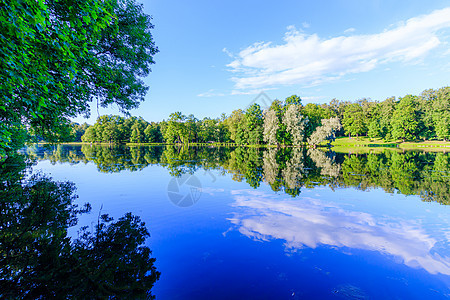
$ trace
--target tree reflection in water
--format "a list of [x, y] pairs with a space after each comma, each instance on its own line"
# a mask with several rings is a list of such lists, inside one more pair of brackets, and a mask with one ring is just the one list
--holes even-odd
[[[419, 195], [423, 201], [434, 201], [443, 204], [450, 204], [450, 155], [443, 153], [432, 153], [411, 151], [402, 153], [395, 150], [384, 150], [378, 153], [355, 154], [300, 148], [237, 148], [215, 147], [110, 147], [85, 145], [81, 147], [66, 146], [44, 149], [39, 147], [29, 150], [27, 156], [39, 159], [74, 164], [89, 163], [101, 172], [138, 172], [149, 165], [157, 165], [159, 173], [162, 166], [171, 177], [213, 170], [214, 177], [227, 173], [227, 178], [242, 182], [239, 189], [231, 189], [224, 202], [233, 208], [227, 218], [230, 231], [238, 230], [241, 234], [258, 241], [275, 241], [283, 243], [287, 252], [316, 253], [326, 250], [317, 256], [311, 254], [311, 267], [323, 258], [327, 259], [328, 250], [339, 249], [339, 253], [355, 254], [355, 264], [336, 274], [358, 273], [361, 266], [376, 270], [379, 266], [373, 269], [359, 263], [362, 252], [378, 259], [380, 254], [389, 258], [385, 265], [396, 274], [406, 267], [437, 276], [446, 276], [450, 274], [446, 234], [447, 220], [434, 217], [446, 208], [430, 204], [432, 212], [414, 213], [426, 205], [417, 205], [416, 200], [403, 197], [392, 197], [403, 201], [391, 202], [391, 197], [384, 197], [384, 192], [378, 191], [369, 194], [344, 191], [333, 196], [333, 189], [351, 187], [358, 190], [382, 189], [386, 192]], [[13, 261], [11, 256], [10, 269], [2, 268], [3, 287], [7, 282], [12, 286], [18, 281], [25, 291], [36, 290], [41, 286], [62, 289], [62, 294], [67, 293], [65, 282], [80, 282], [80, 291], [95, 289], [88, 284], [96, 284], [96, 293], [108, 292], [112, 294], [112, 288], [119, 287], [114, 280], [130, 273], [103, 274], [98, 270], [116, 270], [108, 268], [108, 262], [116, 248], [124, 251], [119, 243], [111, 248], [111, 252], [103, 250], [104, 246], [95, 246], [98, 236], [106, 240], [105, 244], [114, 243], [115, 239], [109, 238], [113, 232], [119, 232], [117, 240], [124, 239], [122, 233], [136, 232], [134, 244], [129, 247], [139, 247], [139, 222], [129, 217], [124, 224], [135, 224], [134, 231], [128, 225], [112, 227], [107, 217], [99, 221], [104, 223], [103, 232], [81, 235], [79, 249], [76, 242], [55, 242], [55, 245], [64, 245], [57, 249], [40, 247], [38, 251], [46, 251], [44, 257], [54, 257], [54, 253], [66, 253], [53, 259], [55, 283], [41, 284], [39, 280], [46, 280], [48, 262], [40, 262], [41, 256], [32, 253], [30, 262]], [[130, 265], [142, 266], [154, 264], [150, 257], [136, 250], [134, 258], [137, 262], [125, 266], [122, 259], [112, 261], [125, 271]], [[136, 276], [149, 275], [147, 288], [151, 287], [158, 274], [154, 269], [146, 272], [132, 269]], [[34, 282], [27, 282], [20, 278], [22, 272], [26, 273], [28, 264], [38, 271], [27, 274]], [[235, 241], [242, 241], [240, 235], [229, 234], [227, 238], [235, 249]], [[210, 270], [210, 265], [201, 260], [191, 260], [194, 269], [198, 261]], [[25, 245], [32, 243], [27, 240], [17, 251], [30, 251]], [[401, 269], [391, 268], [392, 261], [401, 262]], [[306, 194], [305, 189], [324, 186], [331, 188], [317, 189]], [[72, 293], [67, 297], [83, 298], [84, 294]], [[12, 218], [22, 227], [26, 219]], [[145, 286], [145, 280], [135, 280], [137, 286]], [[353, 194], [359, 194], [353, 199], [340, 199]], [[2, 241], [11, 238], [10, 234], [1, 236]], [[201, 281], [200, 286], [206, 286], [210, 281]], [[94, 279], [86, 280], [86, 272]], [[301, 266], [308, 266], [309, 262], [301, 262]], [[187, 280], [187, 286], [192, 286], [192, 280]], [[91, 265], [99, 266], [88, 272]], [[221, 251], [226, 252], [231, 248], [224, 247]], [[340, 293], [344, 293], [342, 288], [335, 288]], [[55, 240], [61, 239], [55, 231]], [[133, 286], [134, 291], [139, 291], [140, 287]], [[127, 279], [121, 279], [118, 283], [125, 283]], [[186, 246], [192, 241], [189, 235]], [[396, 284], [391, 286], [409, 289]], [[277, 193], [285, 193], [291, 196], [284, 196]], [[217, 180], [222, 184], [228, 180]], [[124, 296], [115, 291], [117, 297]], [[302, 271], [306, 277], [311, 275]], [[253, 189], [265, 186], [257, 191]], [[40, 295], [49, 296], [40, 291]], [[44, 245], [52, 243], [39, 242]], [[305, 248], [315, 250], [309, 252]]]
[[[37, 299], [56, 298], [73, 298], [77, 299], [94, 298], [152, 298], [151, 289], [154, 283], [159, 279], [160, 273], [156, 271], [150, 249], [143, 245], [149, 234], [144, 224], [139, 218], [129, 213], [115, 222], [106, 215], [101, 216], [93, 232], [89, 232], [86, 227], [82, 229], [78, 238], [72, 241], [67, 235], [68, 228], [77, 224], [77, 215], [89, 212], [90, 204], [79, 207], [73, 203], [76, 198], [74, 184], [69, 182], [57, 182], [42, 174], [26, 175], [29, 170], [29, 162], [23, 156], [14, 155], [5, 159], [0, 166], [0, 298], [14, 299], [21, 298]], [[57, 151], [58, 156], [67, 159], [63, 152]]]
[[397, 192], [408, 195], [418, 195], [425, 201], [434, 201], [443, 204], [450, 204], [450, 155], [443, 153], [433, 153], [409, 151], [404, 153], [393, 150], [385, 150], [380, 153], [356, 154], [344, 154], [331, 151], [325, 152], [318, 149], [294, 148], [273, 148], [183, 147], [169, 146], [131, 147], [84, 145], [82, 146], [59, 146], [47, 149], [39, 148], [29, 148], [27, 154], [38, 159], [47, 159], [53, 162], [85, 163], [92, 162], [96, 164], [99, 171], [110, 173], [124, 170], [137, 171], [151, 165], [159, 165], [167, 168], [172, 176], [180, 176], [184, 174], [192, 174], [200, 169], [210, 170], [232, 174], [233, 180], [246, 182], [252, 187], [257, 189], [264, 180], [276, 192], [282, 191], [294, 197], [299, 195], [302, 188], [309, 188], [317, 186], [344, 187], [353, 187], [363, 190], [374, 188], [381, 188], [390, 193]]

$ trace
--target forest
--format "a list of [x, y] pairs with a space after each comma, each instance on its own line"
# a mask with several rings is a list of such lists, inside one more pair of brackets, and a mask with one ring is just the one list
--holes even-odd
[[275, 99], [268, 109], [263, 110], [256, 102], [245, 110], [234, 110], [229, 116], [222, 114], [220, 118], [204, 118], [200, 120], [192, 114], [187, 116], [179, 112], [172, 113], [167, 120], [159, 122], [147, 122], [143, 118], [131, 117], [127, 118], [114, 115], [100, 116], [92, 127], [85, 123], [81, 125], [73, 123], [71, 132], [63, 141], [117, 143], [164, 143], [168, 144], [217, 143], [231, 143], [241, 145], [300, 145], [305, 143], [316, 145], [326, 141], [331, 141], [337, 136], [347, 136], [351, 137], [366, 136], [391, 141], [399, 140], [404, 141], [440, 140], [447, 141], [450, 137], [450, 87], [444, 87], [437, 90], [429, 89], [422, 92], [419, 96], [409, 95], [398, 98], [392, 97], [380, 102], [364, 98], [355, 102], [334, 100], [321, 105], [312, 103], [303, 105], [300, 97], [293, 95], [282, 101]]

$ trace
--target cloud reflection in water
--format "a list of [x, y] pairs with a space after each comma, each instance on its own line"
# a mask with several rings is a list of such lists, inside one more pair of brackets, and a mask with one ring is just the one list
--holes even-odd
[[[442, 273], [440, 274], [450, 275], [450, 257], [438, 253], [436, 246], [438, 240], [427, 233], [425, 228], [420, 223], [413, 220], [385, 215], [377, 216], [365, 212], [348, 210], [345, 205], [307, 197], [300, 197], [295, 199], [252, 190], [231, 191], [235, 201], [232, 205], [240, 210], [229, 221], [238, 227], [239, 232], [248, 237], [256, 240], [267, 241], [274, 239], [284, 240], [287, 249], [315, 248], [323, 245], [341, 248], [345, 247], [364, 250], [375, 251], [400, 259], [405, 265], [415, 268], [422, 268], [432, 274]], [[442, 236], [448, 236], [447, 223], [442, 229]]]

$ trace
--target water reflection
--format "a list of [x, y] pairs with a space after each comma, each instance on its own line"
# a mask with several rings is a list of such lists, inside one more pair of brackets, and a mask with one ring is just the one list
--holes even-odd
[[435, 237], [431, 236], [421, 224], [414, 220], [390, 216], [389, 212], [378, 216], [358, 210], [351, 210], [341, 204], [309, 197], [303, 197], [299, 199], [286, 198], [282, 199], [266, 193], [252, 190], [232, 191], [235, 201], [233, 205], [239, 212], [229, 219], [243, 235], [256, 240], [267, 241], [278, 239], [285, 241], [285, 246], [288, 250], [326, 246], [374, 251], [393, 256], [409, 267], [422, 268], [432, 274], [440, 273], [450, 276], [450, 256], [446, 253], [440, 253], [436, 246], [438, 242]]
[[[158, 268], [165, 276], [153, 290], [161, 298], [229, 299], [239, 295], [244, 298], [286, 298], [290, 295], [306, 298], [361, 297], [368, 295], [376, 299], [411, 297], [429, 299], [447, 295], [450, 268], [448, 207], [432, 203], [422, 203], [417, 199], [449, 204], [449, 155], [442, 153], [405, 152], [387, 151], [376, 154], [343, 154], [303, 148], [276, 148], [142, 147], [112, 147], [83, 145], [27, 149], [28, 156], [40, 160], [49, 160], [54, 164], [89, 164], [89, 167], [72, 168], [39, 164], [43, 168], [63, 178], [69, 168], [74, 179], [80, 179], [80, 193], [99, 195], [100, 201], [92, 200], [94, 208], [106, 202], [112, 214], [121, 215], [130, 208], [141, 213], [146, 220], [151, 220], [153, 229], [152, 248], [158, 256]], [[193, 175], [202, 182], [202, 199], [187, 208], [174, 205], [167, 198], [168, 182], [177, 182], [178, 186]], [[98, 173], [95, 168], [102, 173], [122, 172], [120, 176]]]
[[[76, 197], [74, 184], [69, 182], [57, 182], [42, 174], [28, 175], [31, 162], [21, 155], [12, 155], [0, 163], [0, 298], [12, 299], [71, 298], [81, 299], [94, 297], [99, 298], [152, 298], [151, 289], [159, 275], [153, 264], [155, 259], [151, 257], [151, 250], [143, 244], [149, 233], [140, 218], [129, 213], [115, 222], [107, 215], [99, 215], [98, 222], [91, 233], [86, 226], [80, 229], [78, 239], [72, 240], [67, 235], [68, 228], [76, 225], [79, 215], [90, 211], [90, 204], [79, 207], [74, 204]], [[53, 161], [65, 160], [72, 163], [82, 159], [79, 153], [56, 151], [52, 156]]]
[[289, 148], [275, 149], [208, 147], [131, 147], [85, 145], [81, 146], [60, 146], [47, 148], [37, 147], [28, 148], [27, 154], [40, 160], [46, 159], [52, 162], [68, 162], [72, 164], [94, 162], [100, 172], [111, 173], [126, 170], [134, 172], [151, 165], [159, 165], [167, 168], [171, 176], [180, 176], [184, 174], [192, 174], [200, 169], [220, 171], [222, 174], [229, 173], [235, 181], [243, 181], [253, 188], [258, 188], [263, 181], [269, 184], [272, 190], [277, 192], [282, 191], [294, 197], [301, 193], [301, 188], [309, 188], [317, 186], [344, 187], [354, 187], [358, 189], [381, 188], [390, 193], [398, 192], [407, 195], [419, 195], [425, 201], [434, 201], [444, 204], [450, 204], [450, 156], [444, 153], [435, 153], [386, 151], [376, 154], [341, 154], [330, 151], [326, 152], [317, 149]]

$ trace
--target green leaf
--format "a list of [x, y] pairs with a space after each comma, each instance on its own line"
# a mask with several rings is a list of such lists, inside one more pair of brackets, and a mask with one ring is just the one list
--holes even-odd
[[44, 98], [42, 96], [39, 100], [39, 106], [43, 107], [47, 107], [47, 105]]
[[88, 16], [83, 16], [84, 23], [85, 22], [88, 26], [90, 24], [91, 18]]

